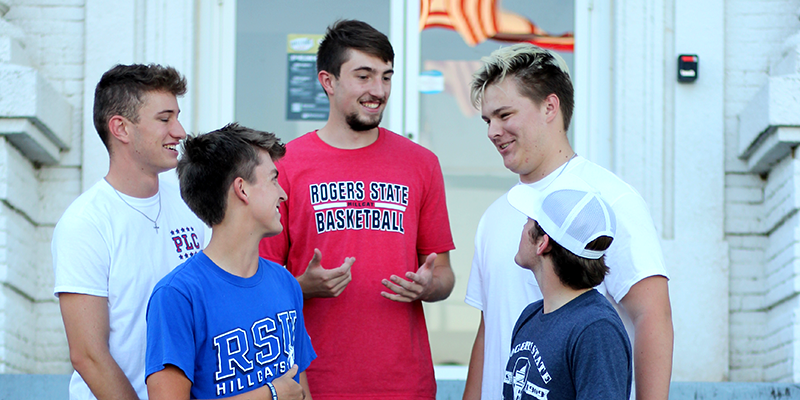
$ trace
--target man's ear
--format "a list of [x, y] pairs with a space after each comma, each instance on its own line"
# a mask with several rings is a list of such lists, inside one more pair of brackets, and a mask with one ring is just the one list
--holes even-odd
[[547, 123], [551, 123], [557, 117], [560, 110], [560, 100], [553, 92], [544, 99], [545, 113], [545, 119]]
[[323, 70], [318, 73], [318, 80], [321, 85], [329, 97], [333, 94], [333, 82], [336, 78], [330, 73], [327, 71]]
[[249, 189], [245, 180], [240, 177], [236, 177], [232, 184], [234, 195], [246, 205], [250, 204], [249, 203], [249, 197], [247, 192]]
[[550, 252], [551, 250], [551, 246], [550, 242], [551, 238], [546, 234], [539, 236], [536, 243], [537, 249], [537, 255], [542, 256]]
[[108, 124], [108, 130], [111, 136], [123, 143], [129, 143], [131, 139], [130, 134], [128, 127], [131, 122], [127, 119], [119, 115], [114, 115], [109, 119]]

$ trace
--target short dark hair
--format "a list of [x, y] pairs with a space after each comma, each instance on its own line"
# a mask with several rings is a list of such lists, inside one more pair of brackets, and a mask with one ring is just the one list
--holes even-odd
[[[581, 257], [574, 254], [560, 245], [550, 237], [550, 250], [547, 254], [551, 257], [554, 271], [564, 285], [576, 290], [592, 288], [602, 283], [609, 270], [604, 261], [605, 255], [598, 259], [590, 259]], [[613, 240], [610, 236], [601, 236], [586, 245], [586, 249], [602, 251], [609, 248]], [[534, 227], [529, 232], [530, 240], [534, 243], [540, 237], [547, 234], [534, 219]]]
[[238, 176], [249, 182], [253, 182], [255, 168], [260, 164], [259, 150], [267, 151], [273, 161], [280, 159], [286, 153], [285, 145], [274, 134], [243, 127], [235, 123], [231, 123], [220, 129], [204, 134], [188, 136], [182, 144], [182, 156], [178, 162], [177, 169], [180, 185], [181, 196], [193, 212], [210, 227], [220, 224], [225, 217], [228, 189]]
[[479, 108], [486, 87], [493, 84], [498, 84], [508, 77], [516, 80], [518, 92], [538, 105], [550, 94], [555, 94], [559, 99], [565, 133], [569, 127], [574, 107], [574, 90], [566, 63], [558, 54], [528, 43], [519, 43], [511, 46], [504, 47], [494, 51], [487, 57], [481, 58], [484, 63], [482, 68], [474, 74], [471, 86], [471, 96], [474, 107]]
[[339, 20], [328, 27], [317, 53], [317, 72], [326, 71], [338, 78], [341, 71], [341, 67], [349, 58], [348, 50], [353, 49], [379, 58], [385, 62], [394, 63], [394, 52], [391, 44], [387, 36], [366, 23], [358, 20]]
[[132, 65], [117, 65], [104, 73], [95, 90], [93, 117], [95, 127], [106, 148], [110, 150], [110, 133], [108, 129], [108, 122], [114, 116], [119, 115], [135, 123], [139, 122], [139, 112], [144, 103], [144, 95], [149, 92], [156, 91], [162, 91], [170, 93], [177, 97], [185, 94], [187, 90], [186, 80], [175, 68], [152, 64], [148, 65], [134, 64]]

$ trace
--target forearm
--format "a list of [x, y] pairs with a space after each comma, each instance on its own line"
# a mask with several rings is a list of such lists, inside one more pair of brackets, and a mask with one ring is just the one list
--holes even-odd
[[128, 379], [119, 366], [111, 356], [94, 358], [88, 355], [80, 356], [73, 356], [71, 351], [72, 365], [89, 387], [93, 394], [100, 400], [112, 399], [117, 400], [138, 400], [138, 396]]
[[484, 325], [483, 314], [481, 314], [481, 319], [480, 323], [473, 346], [469, 363], [469, 368], [462, 400], [480, 400], [482, 392], [482, 378], [484, 359]]
[[307, 376], [306, 375], [305, 371], [299, 375], [299, 383], [303, 390], [304, 394], [304, 400], [312, 400], [312, 398], [308, 384]]
[[128, 379], [111, 354], [108, 346], [109, 330], [107, 298], [71, 293], [60, 293], [59, 302], [66, 333], [72, 365], [86, 383], [97, 399], [139, 399]]
[[[174, 365], [166, 365], [165, 368], [148, 376], [146, 380], [149, 398], [151, 400], [190, 400], [192, 384], [182, 371]], [[272, 394], [270, 389], [266, 386], [262, 386], [253, 390], [227, 398], [233, 400], [272, 400]]]
[[306, 300], [320, 296], [316, 294], [315, 288], [311, 286], [311, 284], [305, 275], [300, 275], [296, 277], [296, 278], [303, 294], [304, 300]]
[[437, 275], [436, 271], [434, 271], [433, 280], [434, 287], [435, 289], [423, 300], [429, 302], [437, 302], [446, 299], [451, 293], [453, 289], [455, 281], [455, 278], [451, 269], [448, 268]]
[[671, 375], [673, 346], [673, 330], [671, 318], [645, 318], [635, 323], [634, 366], [635, 366], [636, 394], [636, 400], [667, 400], [668, 398]]
[[423, 301], [432, 302], [440, 301], [446, 299], [451, 293], [454, 287], [455, 281], [455, 277], [450, 265], [449, 256], [449, 252], [439, 253], [434, 261], [434, 267], [432, 271], [432, 280], [431, 284], [433, 289], [430, 293], [422, 298]]
[[671, 375], [673, 346], [673, 329], [667, 279], [662, 276], [651, 276], [640, 281], [633, 286], [622, 300], [621, 304], [629, 314], [634, 325], [634, 362], [637, 400], [667, 400]]

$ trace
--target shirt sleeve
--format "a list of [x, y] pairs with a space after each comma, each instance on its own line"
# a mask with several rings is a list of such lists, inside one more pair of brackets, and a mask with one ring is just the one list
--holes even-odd
[[108, 297], [108, 282], [111, 258], [108, 244], [97, 225], [90, 219], [71, 214], [65, 214], [54, 230], [51, 246], [55, 279], [54, 296], [62, 292], [84, 294], [103, 297]]
[[574, 382], [577, 400], [613, 400], [626, 399], [630, 397], [632, 374], [631, 351], [625, 332], [608, 320], [599, 320], [590, 324], [581, 332], [577, 338], [570, 356], [570, 360], [574, 374]]
[[194, 384], [194, 374], [196, 353], [191, 301], [176, 289], [168, 286], [156, 287], [150, 299], [147, 311], [147, 334], [145, 379], [154, 373], [163, 370], [168, 363], [181, 369], [189, 380]]
[[484, 223], [485, 213], [481, 218], [478, 225], [474, 242], [474, 252], [471, 269], [468, 281], [465, 299], [465, 303], [479, 310], [484, 311], [485, 300], [484, 296], [482, 271], [484, 267], [483, 242], [483, 238], [482, 233], [484, 229]]
[[443, 176], [438, 160], [435, 156], [431, 156], [430, 164], [430, 181], [428, 189], [423, 198], [423, 202], [421, 205], [418, 226], [417, 244], [416, 245], [418, 253], [422, 254], [439, 253], [455, 249], [452, 236], [447, 208]]
[[614, 240], [606, 255], [606, 263], [610, 270], [603, 283], [609, 293], [618, 304], [633, 285], [645, 278], [657, 275], [668, 277], [658, 236], [646, 205], [643, 199], [635, 193], [627, 193], [612, 204], [617, 220], [617, 227]]

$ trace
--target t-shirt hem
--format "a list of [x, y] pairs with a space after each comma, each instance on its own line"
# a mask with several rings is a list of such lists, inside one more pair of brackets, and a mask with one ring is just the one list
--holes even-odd
[[181, 370], [190, 382], [194, 385], [193, 373], [191, 377], [184, 368], [179, 365], [179, 361], [172, 360], [165, 360], [158, 365], [151, 368], [146, 368], [144, 378], [146, 383], [147, 378], [151, 375], [157, 372], [164, 370], [166, 367], [166, 365], [172, 365]]
[[429, 249], [419, 249], [416, 251], [420, 254], [425, 254], [427, 255], [433, 253], [442, 253], [450, 251], [455, 250], [455, 246], [452, 242], [449, 244], [431, 248]]
[[58, 298], [60, 293], [69, 293], [89, 295], [93, 296], [102, 297], [108, 297], [108, 292], [100, 290], [71, 286], [60, 286], [55, 286], [53, 293], [56, 298]]
[[464, 298], [465, 303], [481, 311], [483, 311], [483, 304], [479, 301], [473, 299], [468, 296]]
[[665, 271], [660, 273], [650, 271], [652, 272], [646, 272], [636, 275], [628, 281], [626, 283], [621, 290], [616, 293], [611, 293], [612, 296], [617, 303], [620, 303], [623, 298], [628, 294], [633, 285], [647, 278], [655, 276], [664, 276], [669, 281], [669, 277]]

